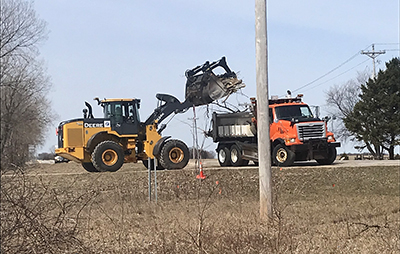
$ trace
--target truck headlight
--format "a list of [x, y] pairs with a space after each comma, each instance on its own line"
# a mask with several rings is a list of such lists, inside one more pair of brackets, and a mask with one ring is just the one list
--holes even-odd
[[331, 136], [326, 137], [328, 138], [328, 141], [333, 140], [334, 140], [333, 136], [329, 135]]
[[296, 142], [296, 139], [295, 138], [291, 138], [290, 141], [292, 143]]

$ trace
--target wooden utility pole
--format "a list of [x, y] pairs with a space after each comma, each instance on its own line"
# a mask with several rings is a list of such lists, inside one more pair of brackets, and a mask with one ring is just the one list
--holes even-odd
[[374, 44], [372, 44], [372, 51], [361, 51], [361, 54], [364, 54], [370, 57], [373, 61], [373, 70], [372, 79], [375, 79], [376, 75], [375, 66], [375, 58], [382, 54], [385, 54], [386, 52], [385, 50], [381, 51], [375, 51], [374, 46]]
[[271, 168], [271, 155], [269, 123], [269, 112], [268, 89], [268, 63], [267, 58], [268, 54], [267, 49], [267, 27], [266, 4], [266, 0], [255, 0], [255, 27], [256, 64], [257, 101], [257, 125], [258, 147], [259, 173], [260, 203], [260, 218], [266, 220], [272, 219], [273, 214], [272, 203], [272, 191]]

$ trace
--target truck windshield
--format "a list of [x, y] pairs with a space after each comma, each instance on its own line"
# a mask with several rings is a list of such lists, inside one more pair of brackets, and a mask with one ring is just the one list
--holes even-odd
[[290, 120], [293, 118], [299, 119], [300, 118], [314, 118], [314, 117], [311, 111], [307, 105], [290, 105], [288, 106], [284, 106], [276, 107], [275, 109], [276, 117], [279, 119], [286, 120]]

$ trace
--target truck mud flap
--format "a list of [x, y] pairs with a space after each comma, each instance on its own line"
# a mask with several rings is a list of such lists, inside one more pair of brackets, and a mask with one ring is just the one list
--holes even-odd
[[[222, 57], [220, 60], [210, 63], [208, 61], [202, 65], [186, 71], [185, 75], [187, 79], [185, 95], [186, 100], [191, 102], [195, 106], [206, 105], [234, 93], [245, 86], [242, 80], [238, 79], [235, 72], [231, 71], [226, 62], [226, 58]], [[222, 67], [225, 71], [225, 73], [217, 75], [212, 70], [218, 67]]]

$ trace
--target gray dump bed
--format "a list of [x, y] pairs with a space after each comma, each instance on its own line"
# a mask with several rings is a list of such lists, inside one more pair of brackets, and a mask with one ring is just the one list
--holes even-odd
[[218, 114], [214, 112], [213, 115], [213, 128], [212, 133], [213, 141], [216, 142], [234, 140], [250, 140], [255, 138], [256, 130], [252, 122], [253, 114], [249, 112], [232, 113], [228, 113]]

